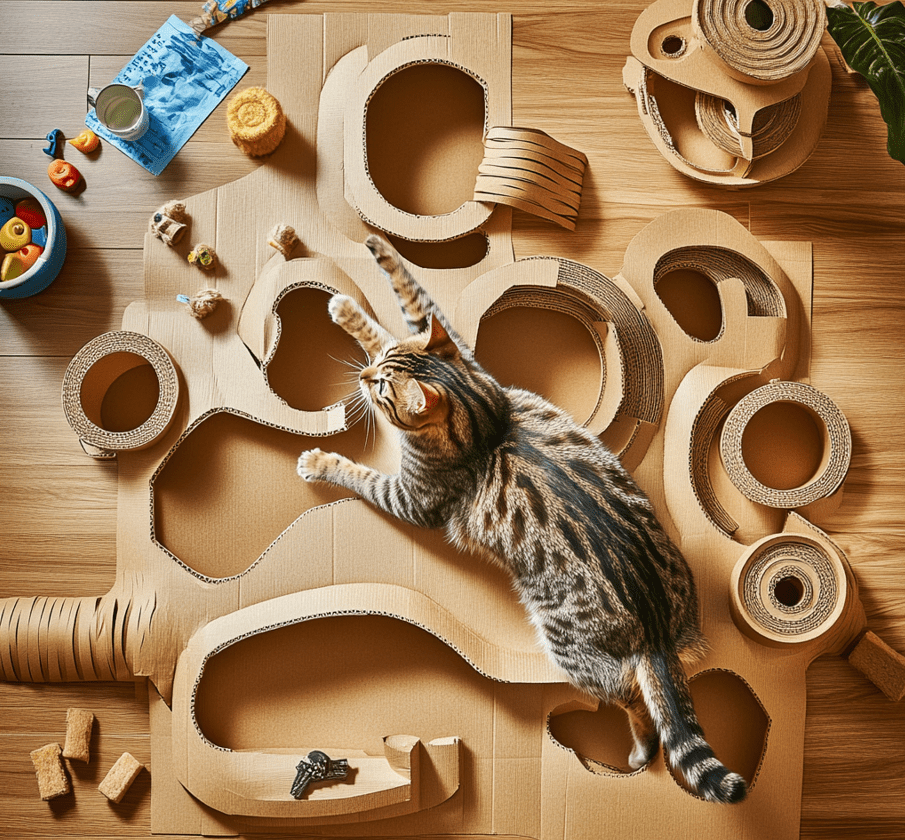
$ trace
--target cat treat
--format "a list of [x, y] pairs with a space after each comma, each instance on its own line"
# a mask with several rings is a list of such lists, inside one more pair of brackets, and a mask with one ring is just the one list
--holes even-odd
[[64, 768], [61, 756], [62, 749], [58, 743], [52, 743], [29, 753], [35, 768], [41, 800], [48, 800], [62, 796], [70, 792], [70, 783]]
[[88, 763], [90, 758], [90, 740], [95, 717], [93, 713], [87, 710], [78, 708], [70, 708], [67, 712], [67, 724], [66, 737], [62, 753], [65, 758], [72, 760], [77, 760]]
[[116, 803], [120, 802], [144, 766], [129, 753], [125, 752], [112, 767], [100, 784], [98, 788], [107, 798]]

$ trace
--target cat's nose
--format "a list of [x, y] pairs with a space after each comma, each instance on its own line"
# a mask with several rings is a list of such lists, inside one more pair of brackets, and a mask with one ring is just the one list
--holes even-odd
[[366, 382], [372, 382], [376, 377], [377, 372], [375, 367], [367, 367], [361, 371], [359, 377], [361, 381]]

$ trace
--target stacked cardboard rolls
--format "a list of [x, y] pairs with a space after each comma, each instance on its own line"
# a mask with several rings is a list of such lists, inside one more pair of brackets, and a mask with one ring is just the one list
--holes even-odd
[[[86, 452], [96, 457], [108, 457], [118, 451], [140, 449], [148, 446], [164, 433], [173, 418], [179, 395], [178, 376], [173, 362], [165, 349], [147, 336], [129, 331], [112, 331], [97, 337], [84, 346], [73, 358], [64, 375], [62, 394], [63, 411], [69, 424], [79, 437]], [[156, 401], [148, 415], [131, 428], [122, 429], [104, 428], [105, 399], [109, 397], [111, 386], [124, 377], [139, 374], [136, 384], [153, 384], [150, 380], [150, 370], [156, 380]], [[153, 393], [146, 402], [153, 402]]]
[[[754, 391], [739, 401], [726, 418], [720, 440], [721, 458], [730, 479], [739, 491], [752, 501], [770, 507], [784, 509], [800, 508], [829, 497], [839, 490], [847, 474], [850, 463], [852, 443], [850, 430], [844, 415], [830, 398], [811, 386], [797, 382], [774, 381]], [[768, 487], [754, 476], [745, 461], [743, 450], [743, 438], [745, 431], [755, 414], [767, 406], [776, 403], [791, 403], [800, 406], [812, 415], [823, 428], [824, 449], [819, 470], [810, 480], [800, 486], [787, 489]]]
[[[750, 137], [750, 153], [752, 161], [762, 158], [779, 148], [791, 135], [797, 126], [801, 111], [801, 95], [797, 94], [787, 100], [761, 109], [754, 117], [752, 133]], [[720, 98], [698, 91], [695, 100], [695, 114], [698, 126], [706, 136], [728, 153], [742, 158], [746, 153], [746, 143], [739, 126], [737, 114], [731, 104]]]
[[823, 0], [695, 0], [692, 13], [692, 28], [701, 42], [722, 64], [725, 72], [747, 83], [770, 84], [790, 77], [806, 69], [815, 57], [826, 26], [826, 16]]

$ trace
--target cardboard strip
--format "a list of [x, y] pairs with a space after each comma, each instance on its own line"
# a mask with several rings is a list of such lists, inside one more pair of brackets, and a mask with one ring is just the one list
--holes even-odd
[[741, 133], [734, 110], [724, 100], [698, 91], [695, 100], [695, 114], [698, 126], [715, 144], [730, 154], [740, 156], [748, 160], [756, 160], [773, 152], [787, 140], [796, 128], [801, 112], [801, 95], [797, 94], [788, 100], [761, 109], [755, 116], [752, 133], [749, 137]]
[[[802, 383], [775, 381], [754, 391], [739, 402], [728, 415], [721, 434], [720, 451], [724, 465], [733, 484], [750, 500], [773, 508], [790, 509], [800, 508], [833, 495], [841, 486], [847, 474], [851, 459], [852, 449], [851, 431], [843, 414], [831, 399], [813, 387]], [[790, 403], [803, 407], [821, 422], [825, 430], [825, 448], [819, 473], [803, 485], [789, 489], [769, 488], [755, 478], [745, 461], [742, 442], [747, 427], [756, 413], [773, 403]]]
[[508, 205], [552, 221], [567, 229], [574, 230], [580, 202], [582, 181], [588, 159], [583, 154], [557, 141], [538, 130], [495, 126], [488, 130], [485, 140], [485, 156], [480, 166], [475, 186], [475, 199]]

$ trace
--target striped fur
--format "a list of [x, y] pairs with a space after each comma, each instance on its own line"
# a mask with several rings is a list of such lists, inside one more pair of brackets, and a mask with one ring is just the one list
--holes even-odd
[[716, 802], [739, 802], [747, 793], [744, 780], [717, 762], [695, 715], [681, 661], [693, 661], [707, 649], [699, 628], [696, 591], [690, 569], [655, 517], [652, 505], [616, 457], [593, 435], [541, 396], [516, 388], [503, 388], [486, 372], [388, 244], [376, 236], [366, 242], [393, 285], [411, 334], [398, 341], [372, 320], [351, 298], [336, 295], [330, 302], [331, 317], [362, 344], [371, 361], [360, 373], [360, 387], [370, 403], [400, 430], [402, 456], [399, 474], [387, 475], [334, 453], [311, 450], [301, 454], [297, 471], [306, 481], [326, 481], [344, 486], [390, 514], [420, 526], [444, 529], [455, 546], [482, 554], [506, 568], [546, 651], [579, 687], [603, 701], [625, 707], [636, 743], [629, 762], [635, 770], [650, 762], [662, 742], [668, 761], [701, 797]]

